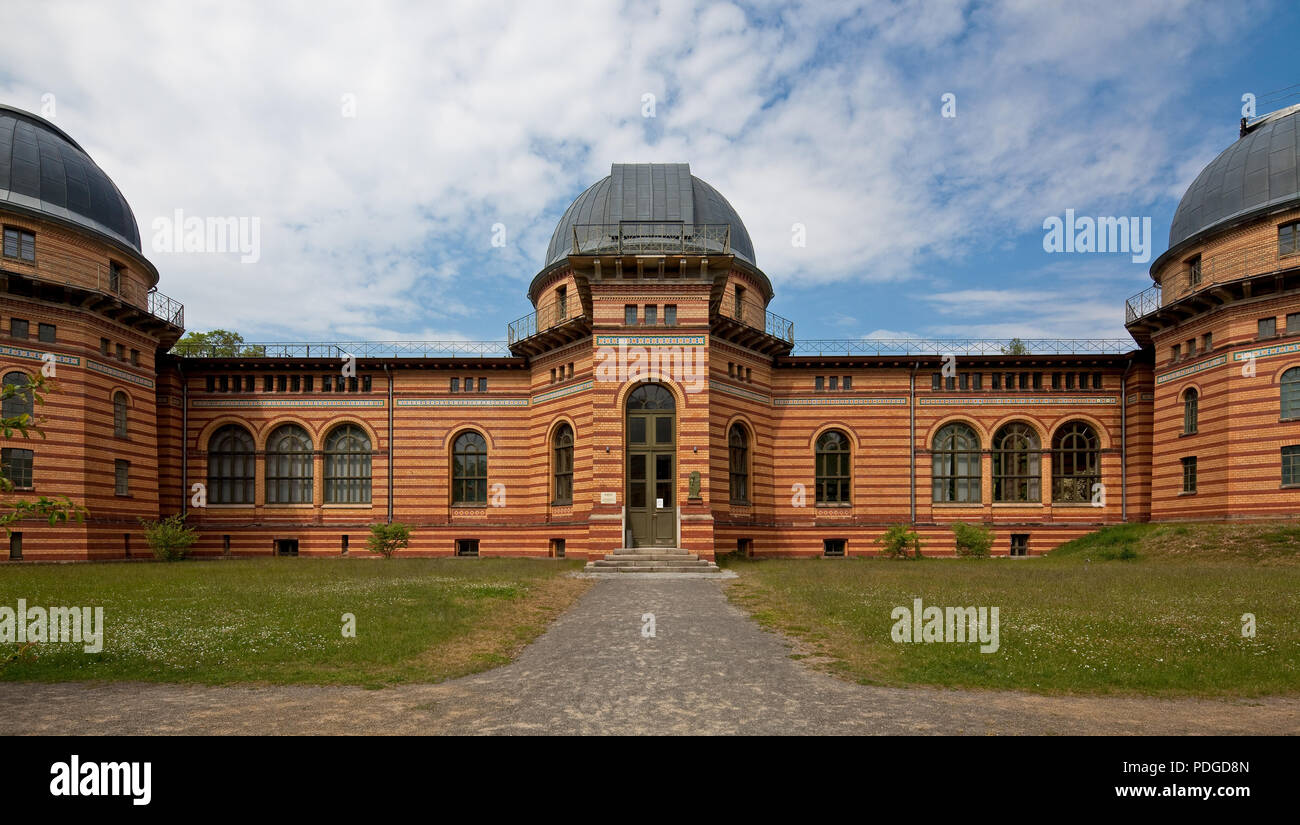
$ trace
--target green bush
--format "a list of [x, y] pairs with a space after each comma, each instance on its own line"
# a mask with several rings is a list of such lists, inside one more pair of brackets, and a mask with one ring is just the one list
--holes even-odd
[[973, 525], [960, 522], [956, 522], [951, 525], [955, 540], [956, 554], [961, 557], [974, 557], [985, 558], [989, 556], [994, 540], [992, 531], [981, 525]]
[[411, 529], [408, 525], [399, 522], [387, 523], [378, 523], [370, 526], [371, 534], [367, 542], [367, 548], [370, 552], [382, 555], [386, 559], [390, 558], [397, 550], [406, 548], [409, 544]]
[[918, 535], [905, 524], [897, 524], [888, 528], [884, 534], [876, 539], [876, 543], [882, 546], [883, 555], [890, 558], [921, 558], [921, 544]]
[[198, 532], [184, 524], [185, 514], [177, 514], [157, 521], [139, 520], [144, 528], [146, 541], [156, 559], [164, 561], [174, 561], [183, 559], [188, 555], [190, 548], [199, 538]]

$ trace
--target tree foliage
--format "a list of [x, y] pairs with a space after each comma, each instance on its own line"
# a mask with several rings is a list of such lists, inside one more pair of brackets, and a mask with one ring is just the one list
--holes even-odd
[[146, 541], [156, 559], [163, 561], [175, 561], [185, 558], [190, 548], [200, 537], [195, 529], [187, 527], [184, 522], [185, 514], [178, 513], [159, 520], [139, 519], [144, 529]]
[[257, 346], [245, 346], [242, 334], [222, 329], [216, 329], [206, 332], [190, 332], [180, 339], [172, 350], [172, 354], [206, 357], [259, 357], [265, 355], [265, 348]]
[[370, 526], [371, 534], [367, 541], [367, 548], [369, 552], [379, 554], [388, 560], [398, 549], [405, 549], [409, 544], [411, 529], [408, 525], [399, 522], [387, 523], [377, 523]]
[[[0, 526], [4, 527], [6, 534], [11, 534], [10, 524], [28, 518], [41, 518], [47, 520], [50, 526], [71, 521], [83, 522], [88, 512], [84, 507], [73, 502], [66, 496], [55, 498], [40, 496], [34, 500], [20, 499], [9, 503], [0, 510]], [[29, 398], [34, 405], [43, 405], [45, 394], [56, 389], [54, 383], [38, 373], [22, 384], [4, 385], [0, 392], [0, 402], [19, 396]], [[33, 415], [22, 413], [20, 415], [0, 418], [0, 430], [5, 440], [13, 439], [16, 434], [30, 440], [33, 432], [44, 439], [44, 432], [39, 428]], [[15, 486], [9, 475], [9, 468], [0, 463], [0, 493], [6, 494], [14, 492]]]

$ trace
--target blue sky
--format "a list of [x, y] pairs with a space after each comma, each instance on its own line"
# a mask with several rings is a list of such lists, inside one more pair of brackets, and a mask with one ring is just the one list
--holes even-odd
[[[1124, 298], [1149, 286], [1148, 266], [1122, 254], [1046, 254], [1042, 220], [1064, 214], [1151, 217], [1153, 257], [1163, 251], [1176, 200], [1203, 166], [1236, 138], [1243, 96], [1300, 84], [1300, 17], [1289, 3], [1106, 2], [1077, 4], [932, 1], [920, 3], [561, 3], [192, 4], [17, 3], [30, 33], [0, 54], [0, 102], [47, 114], [81, 143], [118, 184], [132, 205], [165, 293], [185, 302], [190, 329], [235, 328], [249, 340], [500, 340], [509, 321], [529, 310], [525, 294], [564, 207], [615, 162], [687, 162], [737, 207], [778, 295], [771, 309], [793, 320], [798, 338], [919, 337], [1121, 337]], [[258, 218], [261, 257], [244, 264], [237, 253], [153, 251], [154, 220], [179, 209], [187, 216]], [[956, 95], [956, 118], [940, 115], [944, 93]], [[806, 226], [807, 246], [791, 244], [795, 223]], [[491, 245], [496, 223], [505, 226], [506, 246]], [[647, 93], [655, 96], [654, 117], [642, 114]], [[1294, 95], [1260, 111], [1300, 102]]]

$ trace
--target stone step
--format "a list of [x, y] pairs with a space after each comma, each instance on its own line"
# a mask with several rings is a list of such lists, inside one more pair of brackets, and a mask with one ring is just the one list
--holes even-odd
[[684, 548], [662, 547], [647, 546], [645, 547], [622, 547], [613, 549], [613, 555], [636, 555], [649, 553], [679, 555], [691, 555], [689, 550]]
[[607, 554], [603, 560], [612, 562], [629, 561], [665, 561], [676, 562], [695, 561], [699, 558], [694, 554], [680, 554], [646, 553], [644, 554]]
[[614, 573], [657, 573], [661, 572], [674, 573], [718, 574], [725, 572], [713, 564], [705, 562], [701, 566], [666, 563], [658, 563], [610, 566], [606, 567], [599, 566], [595, 563], [590, 564], [585, 568], [587, 572]]

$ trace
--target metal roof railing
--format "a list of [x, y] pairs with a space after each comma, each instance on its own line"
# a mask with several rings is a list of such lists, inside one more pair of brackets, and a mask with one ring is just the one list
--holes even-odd
[[860, 339], [838, 339], [796, 340], [791, 355], [800, 355], [913, 355], [940, 356], [948, 354], [968, 356], [977, 355], [1064, 355], [1089, 354], [1106, 355], [1123, 354], [1137, 348], [1133, 341], [1126, 339], [889, 339], [864, 338]]
[[204, 358], [323, 358], [327, 359], [364, 358], [507, 357], [511, 354], [505, 342], [497, 341], [389, 341], [385, 342], [259, 342], [243, 343], [235, 347], [224, 347], [213, 345], [178, 344], [169, 354], [181, 357]]
[[110, 266], [108, 261], [94, 261], [39, 247], [32, 260], [16, 257], [5, 257], [2, 264], [5, 271], [34, 281], [97, 292], [132, 306], [178, 328], [184, 329], [184, 305], [157, 290], [147, 288], [137, 280], [128, 267], [118, 268]]

